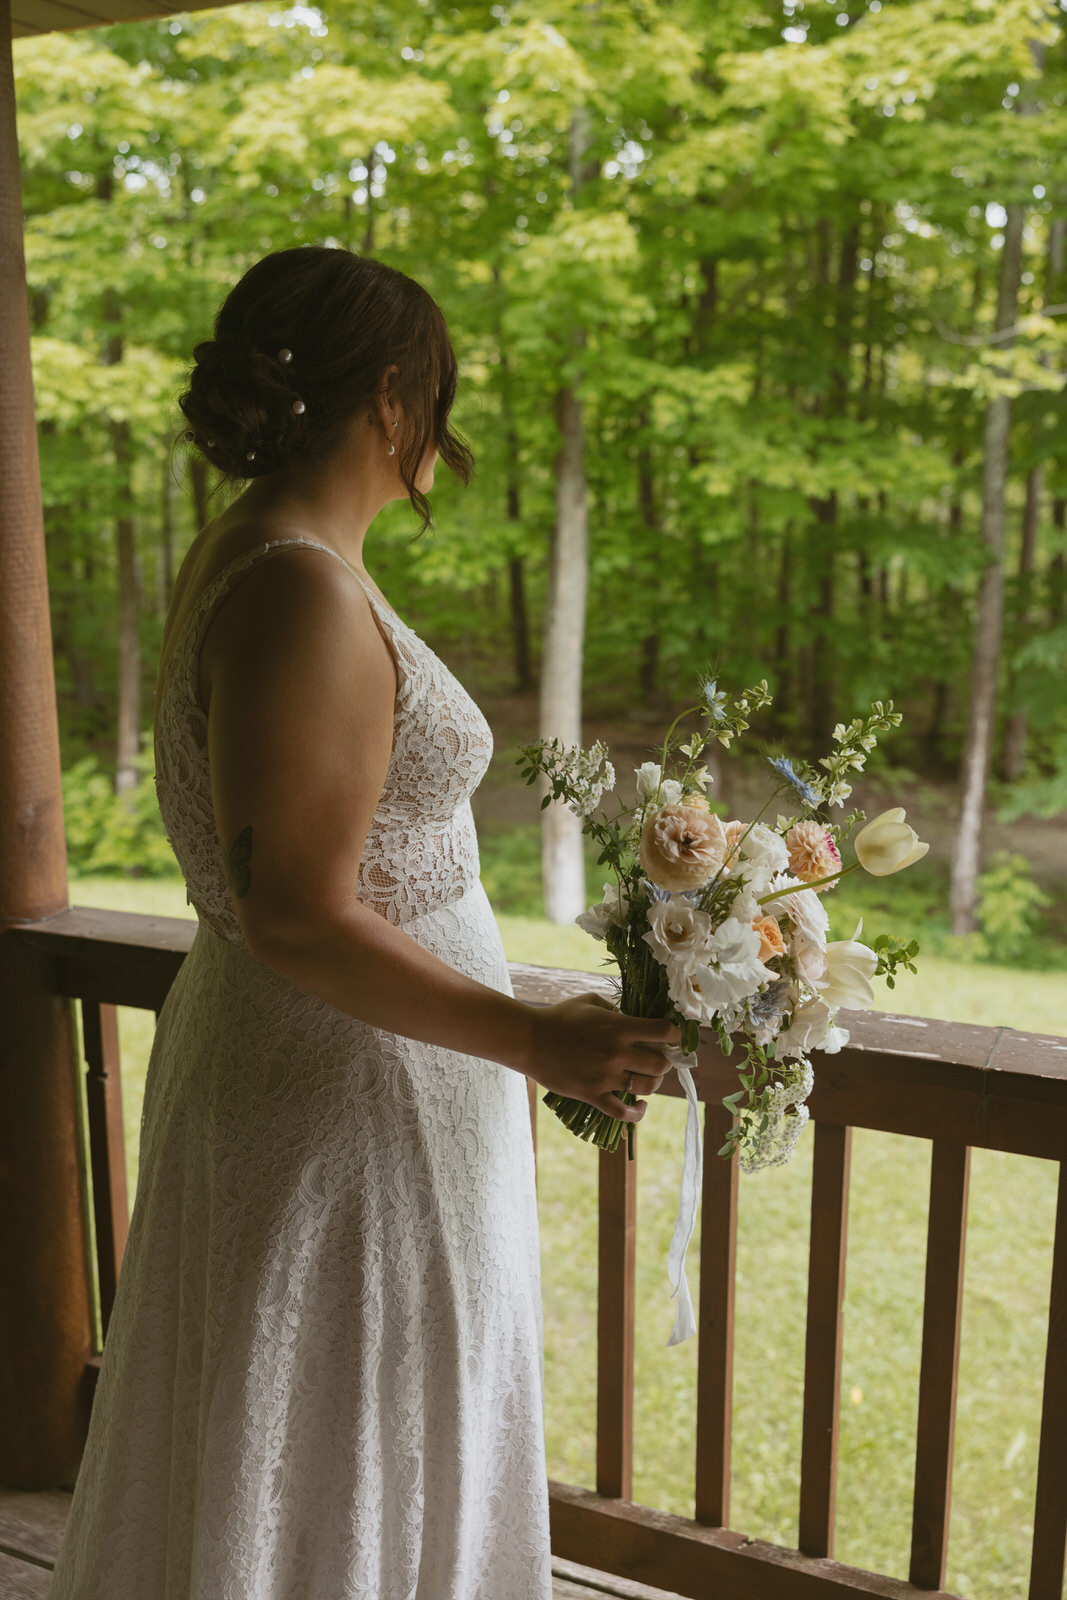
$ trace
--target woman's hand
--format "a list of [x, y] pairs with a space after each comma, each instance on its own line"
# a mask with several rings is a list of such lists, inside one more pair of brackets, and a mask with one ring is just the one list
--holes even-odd
[[619, 1121], [638, 1122], [646, 1110], [644, 1101], [629, 1106], [618, 1095], [626, 1089], [639, 1096], [656, 1092], [672, 1064], [655, 1048], [680, 1044], [680, 1028], [664, 1019], [635, 1018], [621, 1013], [599, 994], [588, 993], [545, 1007], [534, 1008], [525, 1074], [550, 1091], [587, 1102]]

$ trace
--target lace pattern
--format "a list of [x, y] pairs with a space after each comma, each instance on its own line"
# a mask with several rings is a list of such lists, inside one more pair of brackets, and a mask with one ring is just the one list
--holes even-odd
[[[230, 902], [212, 812], [204, 717], [195, 700], [199, 640], [220, 597], [274, 544], [247, 553], [220, 574], [191, 613], [161, 689], [157, 759], [160, 805], [201, 925], [160, 1016], [145, 1091], [138, 1190], [86, 1448], [49, 1600], [551, 1600], [542, 1406], [541, 1328], [534, 1172], [524, 1079], [498, 1065], [375, 1029], [330, 1006], [255, 959], [244, 944]], [[509, 993], [508, 967], [479, 873], [469, 799], [492, 750], [483, 715], [431, 650], [371, 594], [397, 656], [399, 685], [392, 756], [357, 891], [428, 950], [479, 981]]]
[[398, 925], [434, 907], [461, 898], [479, 879], [478, 841], [468, 800], [488, 767], [493, 748], [491, 730], [477, 705], [446, 666], [334, 551], [305, 539], [270, 541], [235, 558], [206, 588], [187, 619], [159, 698], [155, 788], [165, 827], [186, 879], [189, 899], [199, 918], [223, 938], [239, 943], [242, 937], [227, 887], [221, 849], [215, 830], [207, 752], [207, 719], [198, 702], [197, 682], [200, 645], [218, 605], [256, 561], [293, 547], [317, 548], [340, 562], [359, 580], [389, 639], [399, 675], [393, 749], [383, 789], [364, 850], [355, 891], [358, 898]]

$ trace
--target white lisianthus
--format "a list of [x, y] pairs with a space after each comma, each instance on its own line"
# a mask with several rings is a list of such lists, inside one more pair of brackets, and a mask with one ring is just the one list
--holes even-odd
[[605, 883], [601, 903], [592, 906], [575, 918], [575, 922], [581, 929], [600, 941], [605, 940], [608, 928], [625, 924], [629, 904], [620, 883]]
[[905, 823], [905, 809], [898, 807], [883, 812], [862, 828], [855, 838], [854, 847], [861, 865], [870, 875], [881, 876], [890, 875], [913, 864], [927, 853], [930, 844], [919, 841], [914, 829]]
[[835, 1011], [820, 998], [800, 1007], [793, 1015], [789, 1028], [779, 1035], [774, 1049], [777, 1059], [806, 1056], [812, 1050], [819, 1049], [829, 1054], [837, 1053], [849, 1039], [848, 1031], [835, 1026]]
[[683, 1014], [705, 1023], [709, 1023], [756, 992], [762, 984], [777, 981], [778, 975], [759, 960], [760, 938], [756, 930], [729, 916], [712, 934], [699, 960], [677, 961], [668, 966], [669, 993]]
[[648, 913], [649, 930], [641, 936], [661, 964], [666, 965], [672, 961], [691, 962], [704, 957], [713, 931], [713, 923], [707, 913], [701, 911], [683, 894], [672, 894], [669, 900], [658, 902], [650, 906]]
[[873, 1006], [875, 998], [871, 982], [878, 965], [877, 953], [854, 939], [829, 942], [825, 949], [826, 977], [820, 988], [820, 998], [834, 1008], [842, 1006], [853, 1009], [867, 1009]]
[[658, 763], [646, 762], [639, 767], [635, 769], [637, 801], [643, 805], [655, 797], [662, 778], [662, 768]]

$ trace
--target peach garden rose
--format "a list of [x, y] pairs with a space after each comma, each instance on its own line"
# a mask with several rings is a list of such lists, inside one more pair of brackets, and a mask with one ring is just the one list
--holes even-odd
[[721, 820], [703, 807], [680, 803], [660, 807], [647, 817], [642, 828], [638, 857], [641, 866], [649, 879], [658, 887], [675, 892], [697, 889], [706, 885], [722, 865], [727, 849], [726, 837]]

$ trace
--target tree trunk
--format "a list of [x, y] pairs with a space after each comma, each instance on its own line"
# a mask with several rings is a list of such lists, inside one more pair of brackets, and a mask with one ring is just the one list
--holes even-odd
[[[1049, 565], [1049, 620], [1052, 625], [1056, 625], [1062, 621], [1067, 610], [1067, 555], [1061, 538], [1060, 546]], [[1067, 527], [1067, 498], [1057, 497], [1052, 504], [1052, 526], [1062, 535]]]
[[[1039, 464], [1028, 473], [1018, 572], [1018, 599], [1016, 623], [1016, 646], [1022, 642], [1027, 631], [1037, 538], [1044, 487], [1044, 466]], [[1002, 764], [1003, 777], [1009, 782], [1020, 776], [1024, 766], [1027, 734], [1027, 714], [1023, 707], [1015, 706], [1010, 713], [1005, 731]]]
[[173, 591], [174, 571], [174, 473], [169, 451], [164, 453], [160, 509], [160, 541], [159, 558], [156, 570], [156, 600], [158, 616], [165, 618]]
[[790, 557], [791, 530], [788, 525], [782, 530], [782, 538], [777, 587], [777, 597], [778, 623], [776, 632], [774, 656], [775, 676], [775, 700], [776, 720], [780, 720], [788, 711], [791, 703], [790, 682], [791, 677], [789, 660], [790, 640], [790, 611], [792, 600]]
[[[651, 427], [651, 418], [643, 411], [638, 418], [642, 441], [638, 451], [638, 497], [642, 522], [653, 548], [653, 562], [657, 563], [662, 537], [662, 524], [656, 496], [652, 454], [647, 442]], [[642, 639], [638, 678], [640, 695], [646, 706], [656, 689], [660, 650], [660, 631], [655, 627]], [[651, 602], [649, 609], [655, 615], [659, 609], [656, 595], [657, 583], [653, 577], [648, 598]]]
[[[961, 768], [961, 804], [952, 867], [950, 896], [952, 933], [965, 934], [975, 929], [976, 883], [980, 864], [982, 824], [995, 722], [997, 686], [1003, 628], [1005, 508], [1011, 400], [1000, 394], [988, 402], [985, 415], [981, 531], [988, 558], [979, 585], [974, 627], [969, 714]], [[1008, 206], [998, 292], [996, 331], [1015, 326], [1021, 277], [1024, 212], [1020, 205]]]
[[[588, 538], [582, 407], [572, 389], [566, 388], [556, 397], [561, 441], [556, 463], [556, 515], [548, 593], [541, 681], [541, 736], [558, 737], [566, 745], [581, 744], [582, 668], [588, 568]], [[581, 822], [561, 803], [552, 803], [542, 814], [542, 860], [546, 917], [555, 923], [571, 923], [586, 906], [586, 897]]]
[[[115, 792], [121, 795], [135, 787], [139, 776], [137, 764], [140, 752], [141, 662], [139, 631], [140, 589], [137, 567], [133, 513], [131, 429], [127, 420], [112, 419], [108, 426], [118, 487], [115, 524], [118, 585], [118, 687]], [[116, 292], [109, 287], [104, 294], [103, 311], [105, 323], [117, 325], [105, 342], [104, 360], [109, 366], [121, 363], [125, 343], [120, 329], [121, 309]], [[111, 199], [112, 187], [110, 173], [101, 178], [97, 188], [103, 199]]]
[[[582, 676], [588, 569], [588, 524], [583, 411], [573, 385], [557, 392], [556, 411], [560, 440], [555, 466], [556, 513], [548, 589], [541, 678], [540, 724], [543, 738], [558, 737], [566, 746], [582, 743]], [[542, 812], [542, 867], [546, 917], [556, 923], [570, 923], [587, 906], [581, 821], [557, 801]], [[578, 196], [586, 175], [585, 156], [589, 141], [589, 111], [579, 106], [572, 113], [570, 132], [571, 195]], [[577, 328], [571, 335], [575, 347], [584, 348], [585, 333]]]
[[519, 692], [529, 691], [533, 684], [530, 651], [528, 612], [525, 587], [525, 556], [513, 554], [509, 559], [509, 601], [516, 687]]
[[209, 520], [208, 487], [208, 465], [201, 457], [194, 455], [189, 458], [189, 482], [194, 514], [195, 527], [198, 532], [204, 528]]
[[140, 753], [141, 659], [139, 632], [140, 589], [136, 557], [131, 479], [131, 442], [129, 425], [123, 421], [113, 421], [110, 426], [113, 454], [120, 475], [119, 512], [115, 522], [118, 572], [119, 648], [116, 793], [121, 794], [135, 787], [139, 779], [138, 758]]

